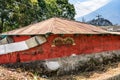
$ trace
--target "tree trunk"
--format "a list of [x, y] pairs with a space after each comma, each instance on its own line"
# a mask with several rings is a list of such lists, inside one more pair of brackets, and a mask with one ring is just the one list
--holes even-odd
[[3, 30], [3, 26], [4, 22], [2, 15], [1, 18], [1, 23], [0, 28], [0, 32], [1, 34]]

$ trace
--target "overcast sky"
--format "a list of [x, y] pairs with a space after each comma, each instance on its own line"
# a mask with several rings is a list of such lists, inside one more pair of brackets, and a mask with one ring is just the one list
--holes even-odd
[[94, 18], [99, 14], [103, 16], [101, 17], [103, 17], [110, 20], [112, 22], [114, 23], [112, 24], [120, 24], [120, 0], [69, 0], [70, 3], [74, 5], [76, 12], [76, 14], [75, 19], [79, 21], [82, 21], [80, 20], [84, 17], [86, 20], [90, 20]]

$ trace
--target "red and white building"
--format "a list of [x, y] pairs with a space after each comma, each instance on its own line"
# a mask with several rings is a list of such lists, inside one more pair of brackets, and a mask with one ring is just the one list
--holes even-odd
[[82, 54], [88, 54], [106, 51], [119, 50], [120, 50], [120, 33], [118, 32], [110, 32], [102, 29], [102, 28], [87, 24], [70, 20], [68, 20], [60, 18], [52, 18], [35, 24], [32, 24], [28, 26], [18, 29], [11, 31], [6, 32], [1, 34], [1, 36], [6, 36], [6, 37], [0, 40], [0, 64], [10, 63], [23, 62], [29, 61], [42, 60], [54, 58], [69, 56], [73, 54], [79, 55]]

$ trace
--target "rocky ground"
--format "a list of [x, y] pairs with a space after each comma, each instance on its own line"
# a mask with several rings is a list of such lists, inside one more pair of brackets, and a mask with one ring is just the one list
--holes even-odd
[[106, 79], [113, 76], [113, 75], [117, 75], [120, 74], [120, 62], [118, 62], [116, 63], [109, 64], [107, 65], [101, 66], [101, 70], [97, 70], [84, 72], [80, 73], [82, 72], [78, 72], [71, 74], [67, 75], [57, 76], [56, 75], [51, 77], [47, 77], [46, 75], [43, 75], [35, 73], [28, 71], [24, 71], [20, 68], [13, 69], [11, 68], [7, 68], [3, 66], [0, 66], [0, 80], [101, 80]]

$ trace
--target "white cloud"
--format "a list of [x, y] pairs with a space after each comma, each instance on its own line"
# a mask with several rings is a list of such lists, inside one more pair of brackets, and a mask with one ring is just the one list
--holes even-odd
[[78, 2], [74, 4], [76, 12], [76, 14], [75, 18], [81, 17], [85, 15], [89, 14], [98, 9], [109, 3], [111, 0], [87, 0], [83, 2], [78, 1]]

